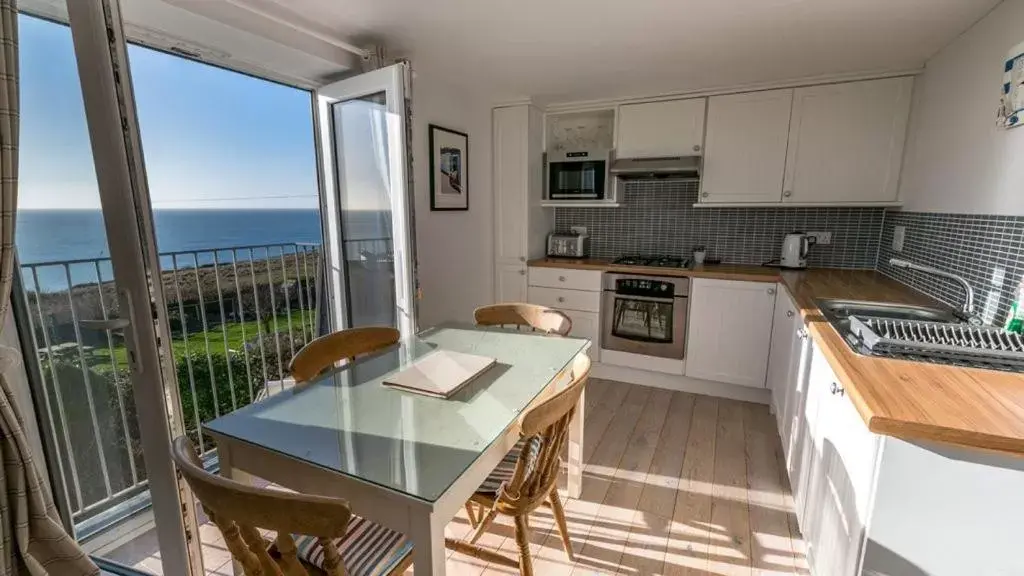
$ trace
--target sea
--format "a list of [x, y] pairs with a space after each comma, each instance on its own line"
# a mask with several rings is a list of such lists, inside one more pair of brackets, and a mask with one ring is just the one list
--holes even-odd
[[[207, 251], [244, 246], [256, 246], [298, 243], [320, 245], [322, 240], [319, 210], [304, 209], [278, 210], [261, 209], [257, 210], [154, 210], [154, 220], [158, 252]], [[113, 243], [119, 239], [107, 238], [102, 213], [98, 210], [23, 210], [17, 214], [16, 245], [22, 270], [33, 270], [28, 265], [109, 258], [108, 240]], [[34, 267], [35, 274], [22, 274], [26, 290], [35, 290], [36, 276], [41, 291], [67, 290], [69, 272], [72, 277], [71, 285], [97, 281], [96, 263], [90, 261], [69, 266], [53, 265]], [[390, 220], [385, 212], [347, 212], [344, 224], [346, 240], [352, 240], [391, 237]], [[99, 263], [101, 279], [105, 281], [113, 279], [108, 259]], [[179, 267], [195, 264], [190, 255], [177, 258]], [[212, 262], [212, 251], [199, 256], [199, 265]], [[161, 265], [166, 268], [172, 265], [171, 257], [161, 257]], [[245, 259], [249, 252], [241, 251], [238, 256]], [[231, 258], [228, 252], [219, 254], [220, 258]], [[279, 256], [278, 248], [273, 248], [272, 255]]]

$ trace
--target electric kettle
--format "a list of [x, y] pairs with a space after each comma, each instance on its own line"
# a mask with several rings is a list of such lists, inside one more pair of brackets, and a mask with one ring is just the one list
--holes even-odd
[[807, 267], [807, 257], [810, 246], [814, 244], [817, 239], [802, 232], [793, 232], [786, 234], [783, 242], [780, 259], [780, 264], [782, 268], [796, 269], [802, 269]]

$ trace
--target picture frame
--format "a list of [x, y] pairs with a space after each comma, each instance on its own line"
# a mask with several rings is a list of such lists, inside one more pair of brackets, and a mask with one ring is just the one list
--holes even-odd
[[468, 185], [468, 134], [429, 123], [430, 185], [430, 211], [469, 211]]

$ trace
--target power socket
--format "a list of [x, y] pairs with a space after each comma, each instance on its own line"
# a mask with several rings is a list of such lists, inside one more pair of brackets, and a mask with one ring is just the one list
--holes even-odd
[[892, 246], [893, 251], [898, 252], [902, 252], [904, 247], [906, 231], [906, 226], [896, 226], [894, 229], [893, 241]]
[[805, 234], [816, 239], [816, 245], [827, 245], [831, 244], [832, 240], [832, 232], [828, 231], [812, 231]]

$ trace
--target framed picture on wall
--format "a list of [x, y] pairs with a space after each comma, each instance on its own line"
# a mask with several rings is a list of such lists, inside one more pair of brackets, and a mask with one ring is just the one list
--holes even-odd
[[431, 211], [447, 211], [468, 210], [468, 134], [429, 124], [430, 173], [430, 191]]

